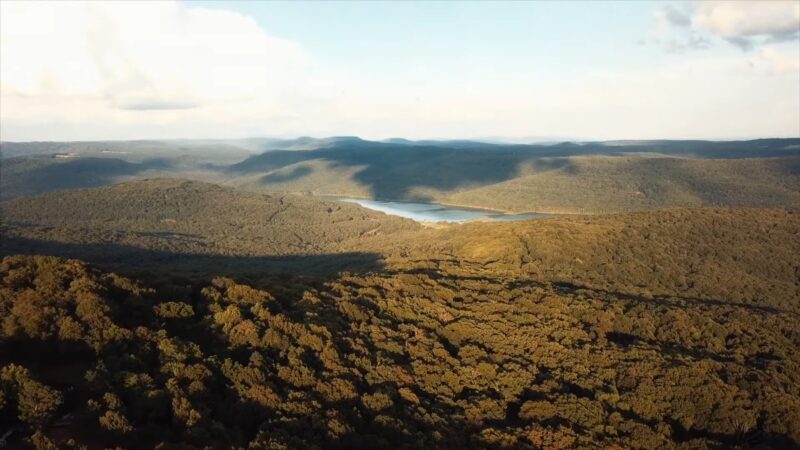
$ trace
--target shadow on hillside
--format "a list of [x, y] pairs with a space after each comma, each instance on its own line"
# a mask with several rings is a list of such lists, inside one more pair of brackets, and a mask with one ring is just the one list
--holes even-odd
[[[418, 291], [411, 295], [434, 300], [437, 287], [460, 286], [466, 291], [480, 293], [483, 298], [479, 301], [458, 296], [456, 300], [443, 300], [450, 308], [467, 310], [475, 303], [503, 301], [491, 298], [492, 289], [483, 289], [491, 286], [505, 290], [531, 287], [543, 289], [541, 298], [552, 302], [553, 297], [547, 294], [554, 291], [564, 296], [564, 310], [554, 310], [553, 315], [564, 314], [573, 309], [580, 309], [585, 296], [601, 302], [601, 310], [617, 302], [638, 302], [655, 309], [662, 307], [662, 301], [675, 299], [650, 299], [612, 292], [593, 290], [575, 285], [557, 284], [488, 275], [465, 275], [427, 268], [386, 269], [381, 276], [413, 276], [422, 278], [412, 285], [431, 287], [429, 294]], [[693, 345], [666, 338], [649, 338], [644, 335], [608, 331], [604, 333], [609, 346], [618, 346], [625, 355], [622, 359], [629, 362], [655, 352], [668, 365], [674, 367], [701, 361], [712, 361], [733, 366], [742, 364], [750, 369], [763, 370], [772, 362], [781, 361], [784, 357], [767, 352], [750, 355], [744, 363], [737, 362], [734, 351], [709, 351], [700, 339]], [[526, 400], [549, 400], [574, 396], [593, 401], [601, 397], [604, 392], [585, 387], [565, 374], [565, 367], [541, 359], [537, 364], [538, 376], [532, 385], [539, 388], [534, 392], [528, 391], [510, 405], [503, 419], [483, 422], [499, 426], [522, 423], [518, 413]], [[711, 432], [700, 427], [673, 427], [674, 432], [670, 437], [678, 442], [685, 442], [694, 439], [707, 439], [724, 448], [746, 444], [754, 446], [761, 444], [782, 448], [795, 448], [798, 444], [787, 434], [766, 431], [766, 425], [760, 422], [755, 428], [731, 433]], [[413, 307], [404, 312], [381, 307], [369, 294], [348, 300], [368, 315], [377, 318], [382, 329], [389, 327], [399, 333]], [[708, 315], [713, 316], [716, 310], [725, 315], [725, 309], [740, 308], [759, 314], [778, 314], [781, 310], [719, 300], [679, 299], [665, 303], [667, 307], [681, 308], [692, 307], [709, 308]], [[332, 331], [333, 338], [341, 348], [347, 348], [351, 321], [339, 316], [337, 321], [320, 312], [309, 319]], [[557, 416], [542, 422], [547, 426], [555, 428], [561, 426], [587, 433], [582, 423], [573, 421], [566, 417]], [[452, 358], [459, 358], [459, 344], [449, 340], [446, 334], [430, 333]], [[440, 415], [453, 414], [449, 407], [423, 392], [415, 392]], [[632, 411], [619, 410], [627, 422], [635, 422], [643, 426], [653, 426], [653, 419], [645, 419]], [[355, 294], [365, 286], [360, 283], [338, 280], [337, 285]], [[382, 355], [396, 365], [411, 364], [406, 354]], [[493, 350], [468, 335], [462, 340], [490, 355]], [[478, 392], [466, 387], [456, 394], [456, 399], [465, 400]], [[391, 285], [391, 281], [379, 279], [373, 282], [379, 286]], [[376, 354], [381, 350], [367, 342], [363, 344]], [[582, 352], [580, 343], [571, 347], [576, 355]], [[635, 314], [617, 320], [638, 320]], [[522, 298], [526, 293], [513, 293], [512, 298]], [[525, 323], [523, 319], [515, 317], [512, 323]], [[490, 324], [493, 319], [488, 316], [480, 316]], [[456, 428], [449, 428], [440, 432], [452, 432]], [[553, 386], [543, 392], [542, 386]], [[523, 345], [520, 340], [515, 340], [516, 345]], [[497, 328], [492, 332], [502, 332]]]
[[449, 145], [445, 142], [436, 145], [408, 144], [364, 141], [356, 138], [343, 139], [314, 150], [272, 150], [246, 159], [227, 168], [228, 175], [264, 174], [259, 183], [265, 186], [301, 179], [312, 174], [312, 169], [305, 167], [289, 167], [295, 164], [313, 160], [327, 161], [333, 167], [358, 167], [353, 180], [370, 189], [373, 198], [393, 200], [430, 200], [414, 193], [414, 188], [426, 188], [449, 192], [462, 188], [472, 188], [506, 181], [518, 176], [523, 166], [534, 172], [558, 171], [575, 176], [580, 170], [569, 157], [593, 155], [621, 156], [639, 153], [646, 153], [695, 158], [735, 158], [791, 156], [800, 154], [795, 140], [766, 140], [731, 142], [682, 141], [653, 141], [539, 145], [500, 145], [475, 142], [470, 146]]
[[574, 284], [566, 282], [554, 282], [552, 284], [556, 290], [566, 293], [574, 293], [577, 291], [583, 291], [592, 292], [601, 296], [606, 296], [623, 301], [632, 305], [655, 305], [682, 309], [688, 306], [693, 307], [731, 307], [745, 309], [751, 312], [763, 314], [797, 314], [795, 313], [771, 306], [760, 305], [709, 298], [701, 298], [681, 296], [655, 296], [651, 298], [625, 293], [612, 291]]
[[131, 162], [116, 158], [82, 157], [62, 162], [53, 162], [25, 173], [23, 181], [17, 183], [26, 187], [24, 195], [33, 195], [56, 190], [86, 188], [108, 185], [117, 182], [120, 177], [136, 175], [149, 170], [169, 170], [174, 168], [174, 163], [166, 159], [158, 158], [143, 161], [139, 163]]
[[0, 245], [0, 257], [17, 254], [58, 256], [63, 258], [80, 259], [104, 269], [132, 276], [139, 274], [168, 272], [204, 276], [212, 276], [255, 275], [267, 273], [324, 278], [341, 272], [360, 273], [379, 271], [384, 268], [382, 255], [375, 253], [349, 252], [334, 254], [304, 254], [261, 256], [224, 255], [168, 252], [110, 243], [106, 244], [79, 244], [39, 240], [4, 236]]
[[535, 280], [528, 278], [499, 278], [483, 275], [465, 275], [452, 273], [447, 271], [447, 265], [453, 264], [454, 261], [431, 259], [436, 265], [444, 264], [444, 270], [437, 268], [420, 268], [396, 270], [392, 272], [413, 275], [423, 275], [435, 280], [456, 283], [464, 281], [481, 282], [488, 284], [499, 284], [510, 290], [525, 288], [541, 288], [552, 289], [558, 293], [569, 296], [587, 295], [602, 300], [620, 301], [630, 306], [625, 308], [626, 312], [631, 307], [639, 305], [681, 309], [689, 307], [698, 308], [730, 308], [743, 309], [753, 313], [764, 314], [784, 314], [800, 316], [795, 312], [771, 306], [738, 302], [721, 299], [688, 297], [676, 295], [647, 297], [622, 292], [606, 290], [600, 288], [561, 281], [556, 282]]
[[370, 190], [373, 198], [384, 199], [430, 200], [413, 192], [415, 188], [426, 188], [444, 191], [452, 191], [460, 188], [487, 185], [501, 182], [517, 177], [522, 166], [526, 165], [533, 171], [563, 170], [567, 173], [576, 174], [578, 169], [570, 159], [549, 157], [501, 146], [489, 146], [485, 148], [458, 148], [435, 146], [413, 146], [361, 141], [349, 142], [318, 150], [300, 151], [276, 150], [253, 156], [228, 168], [228, 172], [233, 175], [267, 173], [259, 179], [264, 186], [302, 179], [312, 173], [312, 169], [305, 167], [289, 167], [295, 164], [313, 160], [323, 160], [333, 168], [359, 167], [352, 179]]
[[[296, 276], [307, 274], [315, 283], [338, 279], [337, 272], [365, 273], [378, 271], [382, 276], [409, 275], [433, 279], [445, 285], [451, 283], [488, 298], [493, 290], [484, 287], [497, 287], [496, 291], [526, 288], [542, 288], [569, 296], [573, 306], [583, 301], [582, 295], [603, 302], [625, 302], [660, 307], [747, 308], [759, 313], [776, 313], [780, 311], [755, 305], [745, 305], [718, 300], [646, 298], [594, 289], [567, 283], [547, 283], [528, 279], [491, 274], [453, 273], [466, 262], [456, 260], [442, 261], [431, 258], [419, 261], [407, 260], [409, 264], [429, 262], [456, 265], [439, 269], [410, 267], [406, 269], [387, 268], [377, 253], [356, 253], [251, 257], [170, 253], [114, 244], [100, 245], [80, 245], [16, 238], [2, 240], [0, 254], [32, 253], [84, 259], [97, 265], [136, 277], [137, 272], [152, 274], [150, 278], [138, 278], [145, 282], [182, 270], [204, 276], [234, 275], [239, 280], [251, 273], [261, 276], [266, 272]], [[499, 445], [476, 441], [476, 425], [462, 418], [463, 412], [457, 403], [443, 401], [426, 389], [406, 389], [426, 407], [425, 414], [410, 414], [399, 408], [392, 412], [407, 430], [434, 430], [442, 439], [436, 446], [442, 448], [504, 448]], [[537, 362], [537, 379], [532, 383], [540, 397], [524, 396], [511, 404], [502, 419], [487, 419], [484, 423], [501, 429], [507, 425], [518, 426], [522, 423], [518, 413], [526, 399], [568, 399], [573, 396], [590, 400], [600, 399], [603, 393], [583, 386], [570, 376], [570, 368], [559, 366], [557, 360]], [[336, 347], [344, 353], [350, 348], [354, 331], [352, 319], [339, 313], [339, 302], [297, 302], [306, 286], [300, 286], [297, 295], [286, 296], [276, 295], [285, 315], [293, 321], [326, 327]], [[667, 340], [659, 340], [625, 332], [607, 331], [604, 335], [611, 345], [622, 347], [627, 354], [655, 351], [670, 364], [683, 364], [687, 360], [712, 360], [722, 364], [736, 364], [729, 353], [717, 353]], [[746, 444], [764, 444], [779, 448], [794, 448], [797, 444], [789, 436], [765, 431], [767, 427], [761, 422], [752, 430], [736, 433], [713, 433], [706, 430], [673, 424], [669, 437], [681, 443], [696, 439], [707, 439], [724, 448]], [[411, 439], [394, 428], [383, 426], [387, 422], [354, 420], [355, 426], [341, 437], [332, 442], [330, 448], [385, 448], [385, 442], [403, 443]], [[407, 315], [382, 307], [367, 295], [360, 295], [361, 286], [341, 279], [337, 282], [352, 294], [351, 302], [369, 317], [379, 318], [381, 327], [408, 327]], [[370, 355], [381, 355], [384, 364], [407, 366], [412, 362], [404, 352], [394, 355], [364, 339]], [[310, 415], [291, 418], [275, 428], [274, 433], [313, 429]], [[565, 427], [584, 434], [590, 432], [580, 423], [567, 416], [555, 416], [542, 422], [549, 428]], [[458, 348], [444, 335], [429, 332], [429, 338], [437, 341], [454, 359], [458, 354]], [[353, 411], [352, 400], [323, 402], [321, 406], [325, 411]], [[408, 386], [388, 378], [369, 387], [377, 392], [382, 388], [394, 393]], [[459, 400], [501, 393], [488, 389], [482, 392], [466, 387], [455, 394]], [[629, 410], [622, 410], [624, 420], [649, 427], [655, 423]], [[756, 368], [769, 363], [778, 356], [758, 353], [745, 363]], [[368, 392], [364, 380], [355, 373], [341, 376], [357, 387], [360, 393]], [[249, 435], [254, 434], [261, 421], [239, 426]], [[468, 340], [471, 346], [481, 348], [488, 354], [491, 349], [474, 340]], [[250, 351], [226, 355], [246, 361]], [[425, 416], [450, 418], [433, 425]], [[202, 338], [198, 342], [207, 350], [219, 344], [205, 342]], [[436, 296], [436, 289], [431, 289], [415, 295]], [[383, 281], [378, 277], [368, 282], [378, 287]], [[578, 343], [573, 347], [576, 356], [582, 354]], [[314, 368], [316, 359], [310, 358], [305, 363]], [[256, 410], [258, 406], [242, 401]], [[407, 296], [403, 291], [393, 295]], [[271, 286], [278, 290], [280, 282]], [[492, 317], [480, 316], [489, 322]], [[78, 355], [82, 349], [72, 349]], [[385, 295], [376, 290], [374, 295]], [[549, 386], [546, 391], [538, 387]]]

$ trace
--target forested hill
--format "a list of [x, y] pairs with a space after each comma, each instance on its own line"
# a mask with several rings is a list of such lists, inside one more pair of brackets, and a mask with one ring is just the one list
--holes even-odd
[[90, 253], [93, 246], [116, 245], [118, 250], [104, 250], [111, 259], [120, 259], [127, 250], [144, 249], [160, 254], [190, 254], [228, 256], [269, 256], [295, 254], [316, 254], [338, 250], [347, 241], [355, 239], [365, 240], [387, 234], [420, 229], [419, 225], [410, 220], [389, 216], [352, 205], [299, 196], [274, 196], [237, 190], [201, 182], [170, 179], [159, 179], [124, 183], [107, 187], [53, 192], [39, 196], [22, 198], [1, 203], [6, 246], [14, 245], [14, 238], [69, 244]]
[[322, 139], [199, 141], [153, 141], [74, 143], [3, 143], [0, 164], [0, 198], [7, 199], [61, 189], [102, 186], [136, 179], [171, 177], [199, 180], [276, 194], [294, 193], [364, 197], [388, 200], [424, 200], [518, 212], [593, 213], [621, 212], [672, 207], [765, 207], [800, 208], [800, 139], [763, 139], [747, 141], [625, 141], [516, 145], [468, 141], [367, 141], [352, 136]]
[[[510, 224], [480, 223], [378, 236], [357, 253], [380, 253], [386, 263], [350, 273], [278, 276], [258, 266], [240, 274], [225, 264], [212, 264], [190, 279], [164, 264], [130, 279], [76, 261], [40, 256], [10, 256], [0, 261], [0, 421], [11, 443], [39, 447], [137, 448], [418, 449], [589, 449], [593, 448], [690, 449], [794, 449], [800, 445], [800, 338], [798, 327], [798, 215], [772, 210], [681, 210], [591, 218], [549, 219]], [[118, 265], [129, 273], [142, 272], [137, 260]]]
[[747, 303], [766, 303], [794, 310], [798, 307], [800, 268], [794, 256], [800, 253], [800, 214], [776, 209], [679, 209], [612, 215], [567, 217], [511, 223], [470, 223], [429, 230], [412, 221], [378, 213], [354, 205], [295, 195], [271, 196], [197, 182], [178, 180], [147, 180], [100, 188], [52, 193], [0, 203], [3, 214], [3, 242], [0, 249], [4, 254], [35, 253], [82, 258], [124, 271], [132, 265], [176, 268], [196, 261], [204, 271], [227, 265], [255, 271], [278, 267], [308, 271], [315, 268], [339, 271], [351, 268], [376, 269], [387, 261], [403, 261], [409, 258], [448, 264], [476, 263], [495, 273], [513, 273], [538, 279], [639, 295], [660, 295], [680, 292], [684, 296], [734, 300]]
[[681, 209], [597, 216], [550, 218], [511, 223], [468, 223], [430, 228], [351, 205], [292, 195], [273, 196], [191, 181], [169, 179], [140, 181], [91, 189], [55, 192], [3, 202], [0, 284], [0, 429], [9, 430], [8, 443], [43, 448], [182, 448], [466, 449], [662, 448], [666, 449], [797, 448], [800, 443], [800, 262], [800, 215], [783, 209]]
[[576, 288], [581, 287], [646, 297], [671, 296], [764, 306], [800, 312], [800, 222], [800, 213], [776, 209], [705, 209], [678, 209], [596, 216], [581, 216], [503, 223], [467, 223], [452, 229], [425, 231], [430, 235], [414, 240], [414, 250], [403, 250], [411, 255], [442, 255], [436, 266], [458, 265], [462, 261], [470, 261], [482, 270], [493, 273], [505, 273]]
[[318, 148], [304, 151], [271, 150], [248, 158], [227, 168], [228, 182], [237, 186], [276, 192], [296, 192], [400, 200], [430, 200], [466, 206], [493, 208], [512, 212], [601, 213], [673, 207], [744, 206], [800, 208], [800, 139], [773, 139], [732, 142], [682, 141], [624, 141], [600, 143], [569, 143], [542, 145], [500, 145], [475, 142], [415, 142], [396, 144], [344, 139], [320, 143]]

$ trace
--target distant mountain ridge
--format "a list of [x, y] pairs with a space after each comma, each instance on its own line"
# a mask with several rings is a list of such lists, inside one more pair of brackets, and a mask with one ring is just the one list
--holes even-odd
[[728, 206], [800, 208], [800, 139], [762, 139], [747, 141], [648, 140], [644, 141], [566, 142], [555, 144], [504, 144], [473, 141], [444, 141], [393, 139], [379, 142], [348, 136], [324, 138], [156, 141], [69, 143], [2, 143], [0, 149], [5, 155], [0, 162], [0, 198], [8, 199], [59, 189], [91, 187], [144, 178], [175, 177], [198, 180], [271, 193], [298, 193], [328, 196], [344, 196], [391, 200], [431, 201], [516, 212], [606, 213], [670, 207]]

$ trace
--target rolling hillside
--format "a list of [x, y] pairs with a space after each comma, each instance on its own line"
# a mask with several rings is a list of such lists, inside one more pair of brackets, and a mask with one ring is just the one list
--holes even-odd
[[[149, 255], [153, 258], [165, 258], [172, 254], [259, 257], [295, 254], [317, 254], [336, 250], [350, 240], [368, 240], [385, 234], [419, 229], [419, 225], [409, 220], [392, 217], [351, 205], [298, 196], [273, 196], [236, 190], [202, 182], [168, 179], [129, 182], [101, 188], [60, 191], [33, 197], [26, 197], [2, 203], [4, 248], [39, 248], [46, 253], [47, 246], [60, 245], [83, 253], [97, 250], [95, 256], [111, 260], [124, 259], [124, 254]], [[105, 243], [118, 247], [114, 252], [100, 247]]]
[[676, 296], [687, 299], [702, 299], [742, 304], [767, 306], [800, 313], [800, 263], [796, 257], [800, 252], [800, 214], [777, 209], [704, 209], [677, 209], [623, 214], [544, 219], [505, 223], [469, 223], [442, 230], [424, 231], [430, 235], [416, 241], [420, 245], [411, 254], [451, 256], [438, 262], [443, 268], [451, 264], [459, 265], [459, 260], [471, 261], [483, 270], [520, 276], [574, 288], [585, 288], [652, 298], [660, 296]]
[[535, 169], [522, 170], [519, 176], [508, 181], [450, 194], [441, 192], [436, 198], [446, 203], [493, 208], [514, 212], [533, 211], [555, 213], [598, 213], [681, 207], [779, 207], [800, 209], [800, 157], [780, 158], [715, 160], [638, 156], [610, 157], [599, 156], [570, 158], [564, 166], [548, 172]]
[[3, 219], [3, 253], [19, 252], [53, 254], [106, 263], [118, 262], [121, 268], [143, 257], [161, 265], [177, 264], [181, 258], [227, 258], [231, 260], [265, 257], [325, 255], [362, 254], [386, 264], [416, 259], [460, 266], [461, 262], [475, 263], [493, 272], [531, 277], [547, 283], [561, 282], [636, 295], [663, 295], [680, 292], [684, 296], [735, 299], [740, 302], [773, 302], [791, 310], [800, 294], [797, 278], [800, 268], [792, 256], [800, 253], [800, 214], [782, 209], [720, 208], [675, 209], [624, 214], [537, 219], [520, 222], [450, 224], [430, 229], [408, 220], [361, 208], [357, 205], [295, 195], [273, 196], [187, 180], [158, 179], [130, 182], [107, 187], [54, 192], [0, 203]]
[[[800, 216], [781, 209], [683, 209], [590, 217], [556, 218], [510, 223], [467, 223], [431, 230], [359, 209], [305, 198], [275, 198], [196, 182], [155, 180], [94, 189], [60, 192], [2, 203], [12, 220], [3, 230], [2, 253], [26, 253], [0, 261], [0, 359], [0, 418], [18, 442], [59, 445], [156, 447], [174, 445], [273, 448], [520, 448], [524, 449], [615, 448], [713, 449], [796, 448], [800, 445], [800, 334], [796, 325], [800, 307]], [[192, 255], [205, 263], [186, 274], [179, 263]], [[164, 257], [149, 262], [130, 248], [145, 248]], [[29, 253], [84, 257], [97, 265]], [[375, 229], [370, 238], [349, 239]], [[330, 271], [314, 271], [317, 264], [327, 264]], [[267, 265], [257, 254], [272, 254]]]
[[212, 182], [255, 191], [280, 194], [296, 193], [396, 200], [436, 201], [464, 206], [485, 207], [507, 211], [587, 213], [619, 212], [670, 207], [738, 206], [799, 208], [800, 196], [800, 139], [783, 139], [725, 142], [689, 141], [627, 141], [523, 145], [510, 145], [463, 141], [410, 141], [394, 139], [384, 142], [366, 141], [353, 136], [323, 139], [202, 141], [146, 141], [99, 143], [2, 143], [2, 153], [14, 156], [0, 159], [0, 198], [7, 199], [61, 189], [101, 186], [129, 180], [159, 177], [175, 177]]

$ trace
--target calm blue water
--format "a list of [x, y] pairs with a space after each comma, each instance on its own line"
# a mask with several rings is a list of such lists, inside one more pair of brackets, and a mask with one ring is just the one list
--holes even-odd
[[363, 207], [389, 214], [425, 222], [461, 222], [479, 219], [486, 219], [502, 221], [514, 221], [548, 217], [552, 215], [531, 213], [521, 214], [505, 214], [487, 210], [460, 208], [431, 203], [402, 202], [369, 200], [348, 198], [341, 198], [337, 200], [358, 204]]

